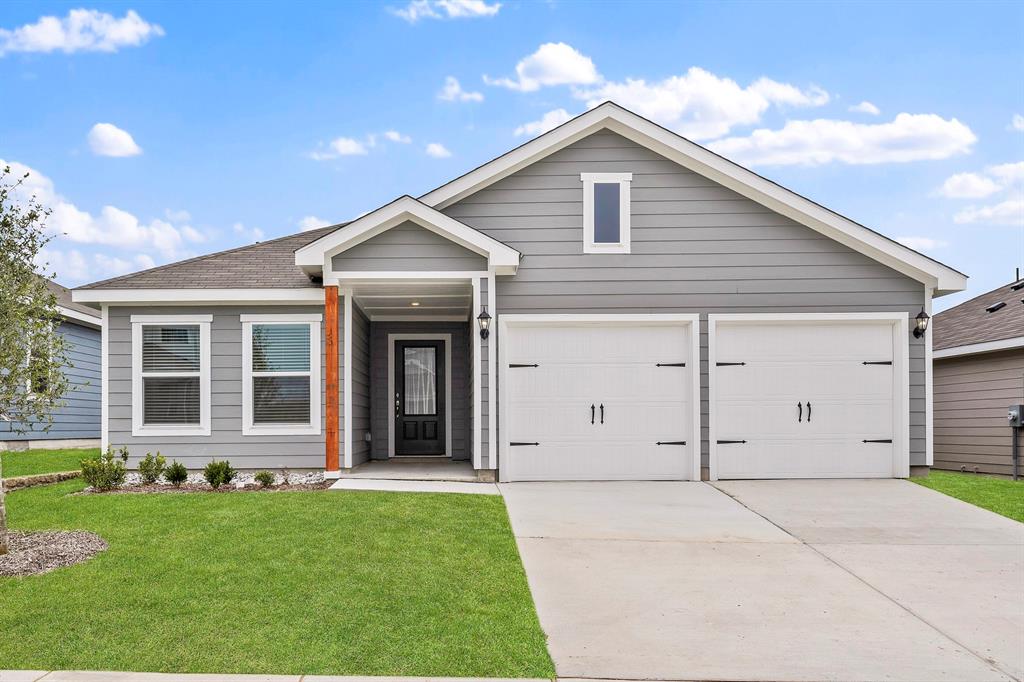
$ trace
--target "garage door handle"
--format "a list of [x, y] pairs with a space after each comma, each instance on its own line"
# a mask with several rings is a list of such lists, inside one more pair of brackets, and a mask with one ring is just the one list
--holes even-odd
[[686, 441], [660, 441], [655, 444], [658, 445], [686, 445]]
[[861, 442], [866, 443], [893, 443], [892, 439], [865, 439]]
[[745, 440], [716, 440], [716, 444], [745, 444], [748, 442]]
[[798, 402], [798, 422], [802, 422], [802, 403]]
[[811, 404], [808, 400], [807, 405], [808, 414], [808, 418], [807, 422], [809, 423], [811, 422], [812, 410]]
[[891, 361], [865, 361], [861, 364], [866, 365], [891, 365], [894, 363]]
[[716, 366], [720, 367], [723, 366], [745, 366], [746, 362], [716, 362]]
[[539, 366], [538, 364], [524, 364], [510, 363], [508, 368], [535, 368]]
[[680, 362], [678, 363], [657, 363], [656, 366], [659, 367], [686, 367], [686, 362]]
[[601, 414], [600, 419], [600, 423], [604, 425], [604, 411], [605, 409], [603, 404], [601, 404], [600, 407], [600, 412]]
[[510, 446], [539, 446], [539, 442], [513, 442], [515, 441], [509, 443]]
[[593, 425], [595, 422], [595, 412], [596, 408], [594, 404], [592, 404], [591, 407], [591, 424]]

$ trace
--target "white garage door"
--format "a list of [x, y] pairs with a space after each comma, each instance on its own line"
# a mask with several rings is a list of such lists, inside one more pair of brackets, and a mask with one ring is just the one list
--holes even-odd
[[695, 363], [690, 322], [631, 319], [617, 322], [516, 321], [512, 315], [502, 319], [501, 351], [503, 368], [500, 403], [503, 450], [500, 467], [502, 480], [684, 480], [694, 478], [694, 453], [700, 451], [693, 435], [695, 385], [692, 374]]
[[806, 322], [714, 321], [712, 389], [713, 469], [718, 478], [892, 477], [901, 473], [893, 458], [902, 441], [899, 437], [902, 382], [897, 373], [904, 366], [898, 350], [895, 321], [812, 321]]

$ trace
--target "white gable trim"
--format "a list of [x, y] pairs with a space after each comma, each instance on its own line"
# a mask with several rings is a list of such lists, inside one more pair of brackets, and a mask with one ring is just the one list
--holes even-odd
[[935, 296], [966, 289], [967, 276], [831, 211], [611, 102], [606, 102], [545, 134], [420, 197], [421, 202], [438, 209], [442, 209], [483, 188], [601, 129], [609, 129], [772, 210], [788, 217], [935, 289]]
[[501, 274], [514, 274], [519, 264], [520, 252], [472, 228], [409, 196], [404, 196], [311, 243], [296, 251], [295, 256], [296, 265], [308, 269], [324, 268], [325, 275], [332, 257], [407, 221], [412, 222], [488, 259], [489, 265]]
[[1024, 348], [1024, 337], [1013, 337], [1005, 339], [994, 341], [976, 343], [947, 348], [933, 351], [933, 359], [939, 359], [999, 351], [1020, 348]]

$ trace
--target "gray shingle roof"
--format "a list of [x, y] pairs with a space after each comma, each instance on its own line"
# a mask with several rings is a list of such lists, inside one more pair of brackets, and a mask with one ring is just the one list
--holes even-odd
[[[1024, 336], [1024, 286], [1014, 291], [1011, 287], [1024, 284], [1022, 279], [1020, 282], [1007, 284], [935, 315], [932, 322], [933, 348], [937, 350]], [[1006, 304], [990, 313], [987, 309], [1001, 302]]]
[[72, 301], [71, 290], [57, 283], [50, 280], [45, 280], [47, 287], [55, 297], [59, 306], [87, 315], [100, 319], [100, 312], [96, 309], [83, 304]]
[[167, 289], [238, 288], [308, 288], [317, 287], [294, 261], [294, 251], [346, 225], [338, 224], [198, 257], [85, 285], [80, 289]]

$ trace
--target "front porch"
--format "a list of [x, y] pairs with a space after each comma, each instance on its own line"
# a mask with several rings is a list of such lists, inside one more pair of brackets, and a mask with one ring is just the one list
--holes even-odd
[[475, 470], [470, 460], [453, 460], [447, 457], [393, 457], [389, 459], [373, 460], [364, 463], [340, 474], [341, 479], [395, 480], [412, 481], [490, 482], [494, 481], [494, 470]]

